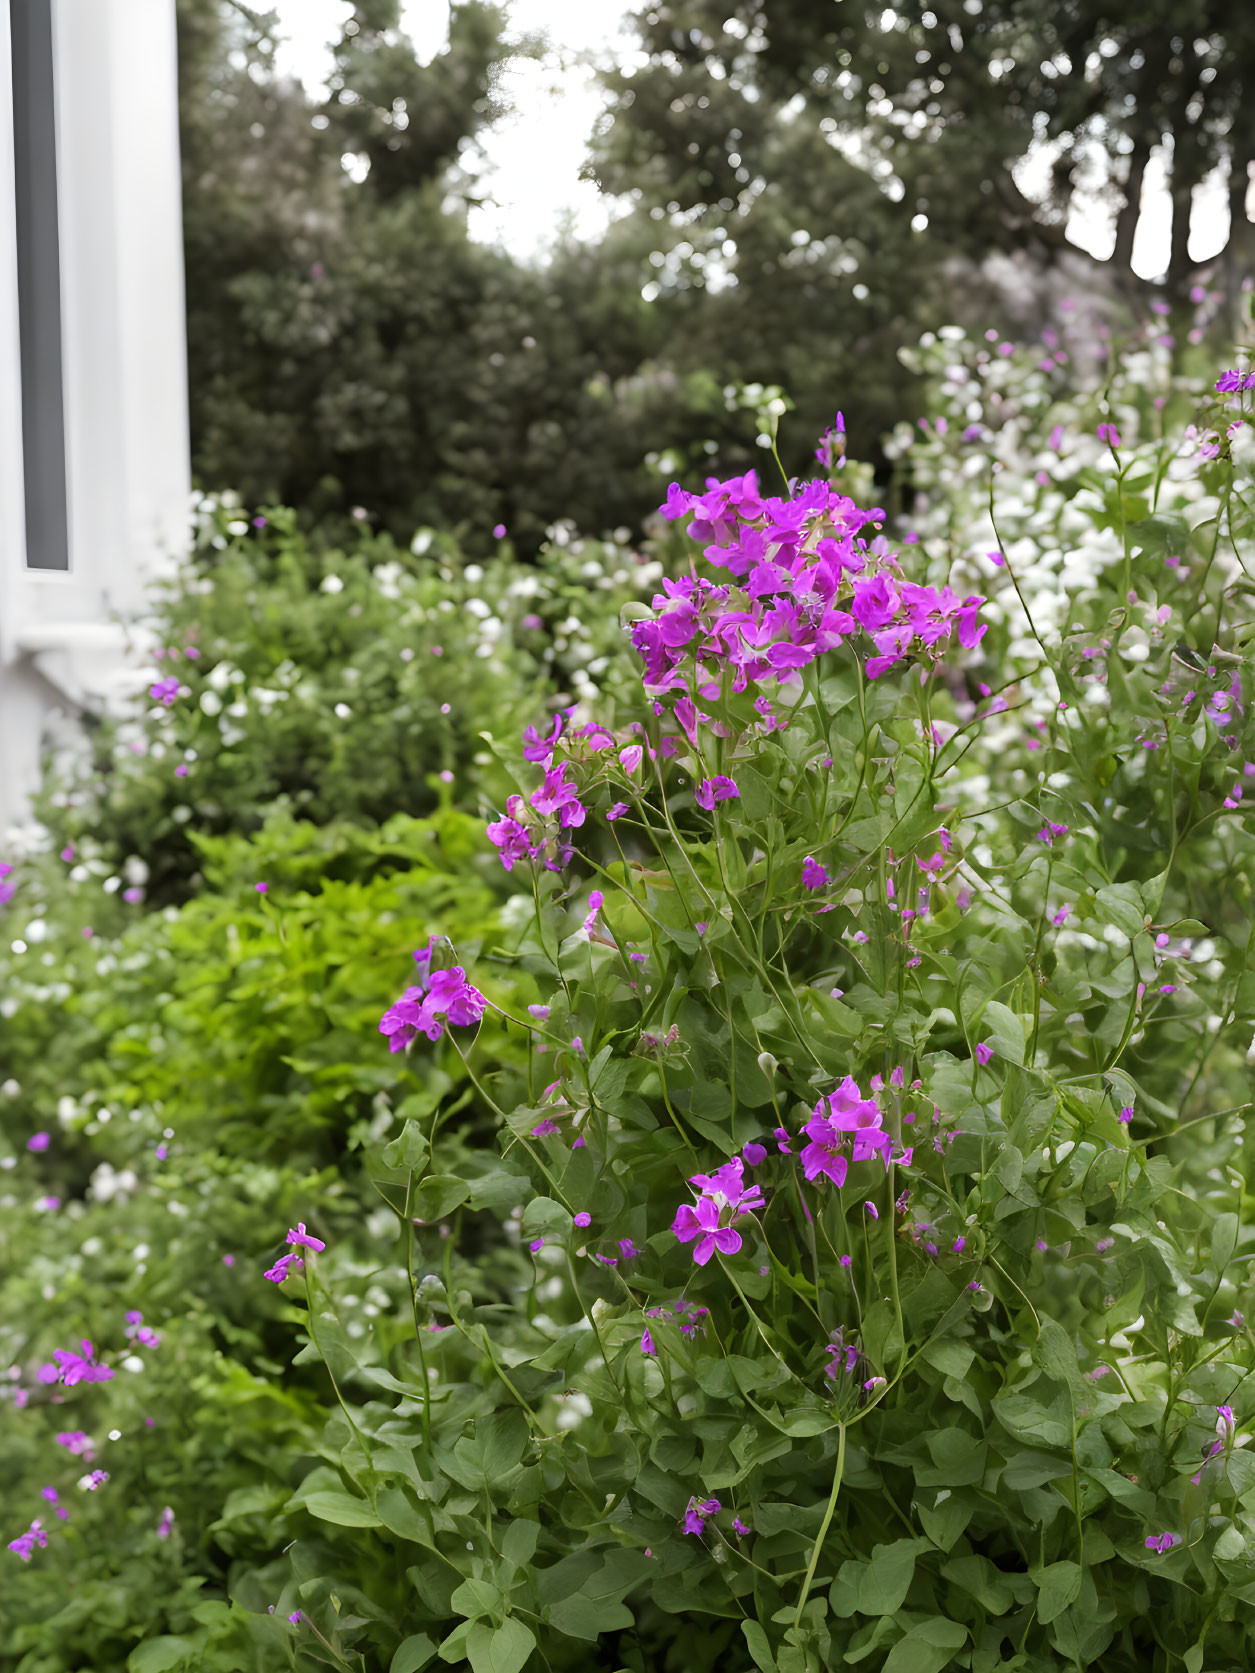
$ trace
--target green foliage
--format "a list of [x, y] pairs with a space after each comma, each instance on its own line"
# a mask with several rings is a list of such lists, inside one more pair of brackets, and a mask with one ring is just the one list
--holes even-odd
[[[408, 552], [364, 532], [345, 550], [312, 550], [292, 511], [272, 507], [253, 519], [232, 501], [205, 501], [194, 555], [158, 593], [146, 632], [157, 653], [152, 679], [176, 681], [178, 696], [100, 728], [94, 744], [95, 779], [57, 787], [45, 798], [45, 817], [81, 854], [111, 870], [126, 861], [154, 903], [182, 899], [197, 886], [205, 835], [255, 830], [273, 808], [321, 826], [336, 819], [378, 824], [399, 811], [418, 815], [476, 795], [488, 782], [482, 735], [518, 704], [537, 711], [552, 696], [591, 697], [618, 637], [613, 612], [658, 573], [624, 546], [573, 539], [564, 529], [540, 569], [516, 562], [508, 546], [487, 566], [465, 565], [450, 538], [422, 530]], [[293, 864], [286, 837], [258, 851], [261, 866], [277, 848]]]

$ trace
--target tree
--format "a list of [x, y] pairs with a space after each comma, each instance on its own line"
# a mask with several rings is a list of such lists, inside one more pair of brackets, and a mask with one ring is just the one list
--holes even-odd
[[512, 52], [497, 8], [472, 2], [454, 6], [446, 49], [425, 67], [396, 27], [397, 0], [361, 0], [336, 46], [328, 98], [317, 102], [273, 73], [272, 15], [208, 0], [180, 0], [185, 204], [194, 463], [202, 482], [237, 488], [249, 501], [279, 498], [332, 525], [356, 508], [405, 541], [421, 523], [449, 527], [474, 551], [501, 522], [524, 549], [537, 547], [549, 525], [568, 515], [593, 532], [638, 521], [659, 496], [644, 456], [669, 438], [657, 428], [675, 393], [651, 370], [662, 342], [621, 239], [597, 255], [571, 245], [547, 268], [527, 267], [468, 238], [465, 209], [478, 190], [471, 165], [475, 137], [500, 114], [499, 71]]
[[[766, 189], [797, 190], [783, 175], [791, 152], [780, 136], [802, 128], [824, 134], [832, 155], [798, 149], [795, 156], [833, 181], [852, 166], [866, 175], [937, 253], [1022, 249], [1047, 262], [1069, 248], [1065, 229], [1076, 195], [1094, 174], [1120, 210], [1110, 272], [1127, 283], [1146, 166], [1156, 146], [1170, 154], [1175, 229], [1167, 283], [1178, 296], [1189, 283], [1188, 235], [1193, 194], [1212, 168], [1227, 168], [1231, 186], [1230, 253], [1246, 255], [1251, 237], [1244, 206], [1248, 165], [1255, 157], [1255, 13], [1206, 0], [1184, 14], [1176, 0], [1067, 0], [1050, 8], [1032, 0], [793, 0], [659, 0], [635, 19], [647, 65], [609, 74], [615, 114], [598, 147], [598, 177], [619, 188], [627, 177], [665, 185], [688, 223], [708, 224], [713, 207], [745, 217]], [[1020, 183], [1031, 153], [1052, 158], [1048, 190], [1031, 196]], [[885, 205], [867, 207], [879, 230], [891, 224]]]

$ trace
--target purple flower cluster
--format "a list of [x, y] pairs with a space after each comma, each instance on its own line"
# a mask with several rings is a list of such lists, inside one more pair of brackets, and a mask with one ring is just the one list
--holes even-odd
[[444, 969], [431, 969], [431, 946], [417, 950], [413, 955], [420, 972], [419, 984], [406, 989], [401, 998], [384, 1013], [379, 1025], [379, 1031], [389, 1038], [391, 1053], [403, 1050], [421, 1033], [434, 1042], [442, 1037], [446, 1021], [457, 1026], [470, 1026], [482, 1018], [486, 1001], [483, 994], [471, 984], [461, 966]]
[[154, 682], [149, 689], [150, 697], [168, 707], [172, 706], [178, 696], [179, 688], [179, 681], [177, 677], [173, 676]]
[[694, 1257], [698, 1265], [707, 1265], [717, 1248], [723, 1254], [734, 1254], [742, 1247], [742, 1237], [730, 1222], [748, 1211], [764, 1206], [765, 1199], [758, 1185], [748, 1185], [743, 1178], [743, 1163], [739, 1157], [721, 1166], [714, 1174], [693, 1176], [688, 1183], [698, 1186], [701, 1193], [696, 1205], [684, 1204], [678, 1209], [671, 1229], [679, 1241], [686, 1243], [698, 1239]]
[[957, 629], [960, 644], [973, 649], [986, 630], [975, 619], [983, 598], [908, 582], [881, 538], [867, 543], [861, 531], [884, 518], [881, 509], [863, 510], [823, 482], [810, 482], [791, 500], [761, 495], [755, 472], [723, 482], [709, 478], [705, 494], [689, 493], [673, 483], [661, 512], [671, 520], [690, 516], [688, 534], [703, 544], [705, 559], [731, 577], [727, 584], [696, 577], [667, 582], [653, 601], [655, 618], [634, 624], [632, 639], [645, 664], [645, 682], [649, 688], [715, 695], [725, 669], [731, 670], [733, 691], [769, 681], [796, 682], [802, 668], [861, 632], [871, 638], [875, 653], [865, 660], [868, 678], [876, 678], [910, 654], [929, 655]]
[[882, 1113], [874, 1098], [864, 1098], [853, 1078], [848, 1076], [833, 1093], [820, 1098], [802, 1131], [809, 1142], [800, 1155], [806, 1180], [813, 1181], [822, 1173], [839, 1188], [844, 1184], [850, 1160], [859, 1162], [879, 1153], [888, 1168], [891, 1151], [891, 1138], [882, 1126]]

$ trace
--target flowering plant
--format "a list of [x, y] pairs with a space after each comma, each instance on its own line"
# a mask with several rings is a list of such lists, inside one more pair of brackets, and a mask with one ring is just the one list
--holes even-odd
[[[229, 1548], [234, 1605], [206, 1599], [152, 1653], [248, 1665], [242, 1644], [349, 1669], [731, 1666], [797, 1673], [862, 1662], [894, 1672], [1247, 1666], [1255, 1575], [1248, 1099], [1251, 986], [1249, 513], [1243, 387], [1190, 392], [1144, 379], [1064, 386], [1032, 356], [976, 353], [909, 452], [916, 483], [935, 482], [899, 529], [861, 507], [860, 471], [829, 438], [822, 460], [840, 480], [770, 493], [753, 477], [670, 493], [668, 542], [694, 536], [645, 604], [626, 602], [619, 655], [595, 694], [537, 705], [517, 746], [493, 732], [481, 825], [436, 820], [454, 863], [433, 882], [427, 829], [406, 836], [425, 883], [310, 884], [321, 850], [218, 853], [221, 897], [182, 910], [151, 1006], [173, 1038], [168, 1055], [137, 1029], [123, 1041], [135, 1106], [200, 1107], [201, 1162], [179, 1157], [195, 1256], [249, 1191], [272, 1194], [273, 1212], [247, 1263], [249, 1309], [225, 1316], [239, 1359], [205, 1405], [234, 1445], [233, 1413], [283, 1402], [283, 1464], [229, 1454], [236, 1491], [203, 1537]], [[113, 1369], [154, 1320], [153, 1368], [193, 1350], [163, 1283], [165, 1310], [143, 1293], [111, 1336], [87, 1321], [15, 1356], [24, 1423], [45, 1421], [91, 1498], [120, 1504], [127, 1447], [107, 1425], [140, 1376], [40, 1383], [38, 1365]], [[67, 1547], [37, 1492], [15, 1512], [5, 1586], [34, 1588]], [[144, 1506], [151, 1549], [172, 1561], [193, 1505], [158, 1479]], [[25, 1148], [49, 1121], [22, 1104], [20, 1165], [51, 1171], [58, 1151]], [[304, 1343], [280, 1390], [270, 1381], [286, 1324]], [[1224, 414], [1227, 451], [1182, 435]], [[257, 1163], [222, 1180], [217, 1141]]]
[[[1200, 1651], [1242, 1658], [1241, 1588], [1255, 1584], [1248, 1548], [1242, 1392], [1251, 1363], [1237, 1174], [1217, 1169], [1253, 1017], [1245, 988], [1241, 778], [1249, 702], [1238, 610], [1244, 529], [1231, 494], [1219, 508], [1237, 563], [1203, 526], [1178, 538], [1202, 558], [1165, 566], [1131, 502], [1155, 455], [1125, 418], [1088, 469], [1118, 538], [1044, 626], [1009, 550], [985, 598], [925, 539], [893, 547], [873, 514], [820, 482], [768, 496], [752, 476], [669, 493], [663, 515], [686, 521], [700, 553], [624, 622], [643, 680], [639, 697], [530, 727], [512, 763], [518, 786], [488, 820], [488, 840], [522, 895], [493, 957], [539, 985], [541, 1002], [503, 1020], [531, 1037], [531, 1064], [479, 1075], [472, 1027], [456, 1045], [500, 1127], [500, 1159], [458, 1166], [417, 1130], [393, 1144], [389, 1188], [413, 1265], [420, 1428], [413, 1487], [345, 1454], [335, 1507], [450, 1564], [452, 1628], [433, 1589], [412, 1654], [467, 1655], [474, 1666], [588, 1665], [579, 1641], [608, 1640], [609, 1665], [659, 1655], [681, 1617], [706, 1616], [713, 1654], [791, 1673], [880, 1655], [891, 1672], [1000, 1665], [1135, 1668]], [[509, 1323], [458, 1254], [476, 1216], [497, 1213], [530, 1281], [526, 1308]], [[1206, 705], [1184, 702], [1169, 635], [1173, 616], [1215, 625]], [[437, 1391], [470, 1379], [478, 1414], [447, 1407]], [[441, 1522], [430, 1481], [462, 1485]]]

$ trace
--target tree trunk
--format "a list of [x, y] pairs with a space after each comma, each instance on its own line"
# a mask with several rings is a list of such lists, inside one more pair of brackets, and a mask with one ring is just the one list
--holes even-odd
[[1241, 290], [1241, 280], [1251, 272], [1251, 259], [1255, 243], [1255, 229], [1246, 214], [1246, 200], [1249, 182], [1248, 165], [1244, 148], [1231, 153], [1228, 189], [1230, 224], [1226, 244], [1219, 259], [1217, 274], [1226, 293], [1225, 313], [1234, 336], [1242, 334], [1245, 298]]
[[1148, 138], [1138, 138], [1129, 159], [1129, 166], [1124, 186], [1124, 200], [1117, 219], [1115, 245], [1111, 261], [1122, 274], [1130, 271], [1133, 246], [1140, 215], [1141, 196], [1144, 177], [1151, 150], [1151, 144]]

